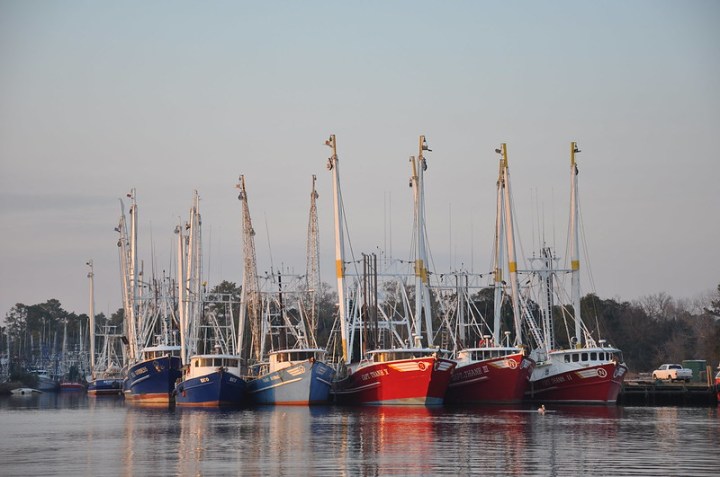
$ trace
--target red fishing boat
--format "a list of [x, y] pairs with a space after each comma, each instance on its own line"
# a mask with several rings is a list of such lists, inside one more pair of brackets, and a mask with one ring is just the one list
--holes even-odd
[[518, 403], [522, 401], [527, 390], [530, 377], [535, 365], [534, 361], [529, 358], [524, 350], [513, 347], [487, 347], [466, 349], [457, 353], [456, 360], [458, 364], [454, 372], [446, 394], [446, 402], [450, 404], [491, 403], [503, 404]]
[[349, 373], [342, 379], [336, 382], [334, 394], [337, 402], [341, 404], [396, 404], [437, 405], [442, 404], [456, 363], [448, 359], [438, 357], [438, 350], [426, 348], [404, 349], [374, 350], [366, 354], [366, 358], [355, 365], [349, 367]]
[[[334, 188], [335, 229], [339, 308], [343, 358], [342, 364], [334, 382], [332, 393], [338, 403], [362, 405], [368, 404], [377, 405], [429, 405], [442, 404], [456, 363], [447, 358], [448, 352], [433, 346], [432, 322], [425, 241], [423, 194], [423, 173], [427, 167], [422, 153], [429, 150], [424, 136], [420, 136], [418, 157], [411, 157], [412, 172], [411, 183], [414, 196], [415, 230], [414, 282], [415, 300], [414, 313], [411, 317], [407, 278], [412, 274], [399, 272], [396, 267], [404, 267], [399, 261], [384, 263], [382, 271], [378, 274], [377, 255], [363, 255], [363, 272], [357, 276], [356, 286], [346, 299], [342, 206], [335, 135], [325, 143], [334, 150], [328, 168], [333, 172]], [[387, 280], [378, 287], [378, 277]]]
[[[494, 250], [494, 300], [494, 321], [492, 330], [473, 304], [469, 291], [471, 280], [467, 273], [456, 277], [452, 296], [457, 306], [445, 306], [456, 318], [452, 329], [456, 330], [455, 343], [460, 347], [463, 342], [477, 343], [477, 347], [458, 348], [454, 354], [457, 365], [446, 395], [446, 403], [488, 403], [503, 404], [518, 403], [523, 400], [535, 363], [528, 355], [527, 348], [523, 345], [521, 317], [525, 309], [519, 299], [515, 246], [510, 190], [510, 183], [506, 144], [502, 144], [502, 148], [495, 151], [501, 155], [497, 186], [496, 219]], [[512, 304], [513, 320], [509, 326], [503, 330], [502, 305], [506, 296]], [[502, 279], [507, 275], [511, 293], [507, 293], [508, 283]], [[501, 332], [505, 335], [505, 346], [500, 341]], [[493, 334], [482, 334], [485, 329]], [[509, 341], [514, 334], [513, 346]]]

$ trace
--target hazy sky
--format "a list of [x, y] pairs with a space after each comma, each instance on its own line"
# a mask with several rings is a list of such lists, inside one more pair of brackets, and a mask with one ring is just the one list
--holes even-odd
[[564, 256], [567, 221], [570, 141], [578, 141], [582, 215], [596, 291], [601, 297], [629, 300], [661, 292], [690, 299], [720, 284], [720, 161], [717, 140], [720, 127], [720, 1], [453, 1], [286, 2], [196, 1], [0, 1], [0, 317], [16, 303], [34, 304], [56, 297], [68, 311], [88, 311], [87, 259], [95, 260], [97, 312], [112, 313], [121, 306], [116, 231], [122, 196], [136, 188], [140, 222], [140, 254], [146, 269], [171, 270], [175, 224], [187, 219], [194, 189], [201, 194], [206, 273], [211, 286], [224, 279], [240, 283], [242, 272], [241, 208], [234, 188], [240, 173], [246, 176], [260, 272], [281, 264], [303, 273], [311, 175], [318, 174], [322, 279], [334, 286], [331, 176], [324, 166], [331, 151], [322, 144], [331, 132], [337, 135], [347, 219], [354, 253], [391, 249], [394, 256], [407, 257], [411, 239], [412, 209], [408, 157], [417, 153], [418, 136], [424, 133], [433, 152], [427, 155], [426, 200], [430, 247], [436, 272], [463, 267], [478, 272], [490, 270], [497, 168], [496, 146], [507, 142], [522, 251], [530, 256], [542, 237]]

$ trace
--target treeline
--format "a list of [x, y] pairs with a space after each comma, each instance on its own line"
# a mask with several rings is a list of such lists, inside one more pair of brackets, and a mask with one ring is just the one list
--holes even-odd
[[[603, 299], [593, 294], [586, 295], [580, 303], [585, 324], [595, 338], [599, 337], [623, 351], [626, 362], [632, 372], [649, 372], [663, 362], [680, 362], [686, 359], [705, 359], [713, 368], [720, 363], [720, 284], [716, 293], [695, 302], [674, 299], [665, 293], [648, 296], [632, 301], [618, 301], [614, 299]], [[88, 350], [88, 315], [65, 311], [58, 299], [50, 299], [43, 303], [28, 305], [17, 303], [5, 316], [5, 324], [0, 329], [0, 355], [8, 356], [15, 365], [28, 366], [56, 355], [65, 347], [68, 351]], [[324, 346], [329, 340], [336, 316], [336, 294], [324, 283], [318, 297], [317, 316], [318, 328], [316, 336], [319, 345]], [[101, 313], [96, 316], [96, 330], [110, 324], [122, 329], [124, 313], [122, 307], [109, 317]], [[214, 288], [211, 292], [231, 294], [239, 305], [240, 289], [235, 283], [224, 281]], [[493, 310], [492, 293], [480, 293], [474, 298], [476, 309], [481, 310]], [[555, 331], [565, 330], [569, 326], [562, 311], [554, 313]], [[558, 331], [556, 346], [560, 348], [569, 346], [570, 340]]]

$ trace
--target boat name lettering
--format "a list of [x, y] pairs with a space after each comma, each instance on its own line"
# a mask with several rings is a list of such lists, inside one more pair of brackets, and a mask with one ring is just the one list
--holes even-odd
[[148, 371], [147, 367], [142, 367], [135, 370], [134, 369], [133, 375], [136, 376], [143, 374], [148, 372]]
[[555, 376], [544, 380], [546, 384], [559, 384], [563, 383], [567, 380], [568, 381], [572, 381], [572, 377], [569, 375], [565, 376]]
[[361, 377], [362, 380], [365, 381], [371, 378], [375, 378], [387, 375], [390, 373], [387, 369], [380, 369], [382, 370], [373, 371], [363, 374]]
[[468, 379], [485, 374], [487, 371], [487, 365], [482, 367], [478, 367], [471, 369], [459, 372], [455, 372], [452, 376], [451, 380], [454, 382]]
[[210, 382], [210, 379], [207, 377], [203, 377], [199, 379], [201, 383], [206, 383]]

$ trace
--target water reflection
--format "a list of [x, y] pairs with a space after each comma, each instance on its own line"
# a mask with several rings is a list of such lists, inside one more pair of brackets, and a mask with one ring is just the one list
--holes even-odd
[[81, 395], [48, 394], [21, 398], [0, 397], [0, 458], [3, 475], [40, 475], [50, 473], [66, 475], [256, 475], [349, 476], [454, 474], [459, 475], [574, 475], [622, 473], [652, 475], [716, 475], [720, 443], [719, 408], [566, 406], [549, 407], [545, 415], [526, 407], [456, 408], [394, 407], [265, 407], [235, 410], [211, 409], [150, 409], [124, 405], [122, 398], [87, 399]]
[[340, 425], [332, 428], [331, 438], [338, 443], [336, 459], [338, 467], [343, 470], [342, 475], [369, 475], [406, 474], [431, 474], [433, 469], [433, 460], [437, 454], [438, 448], [436, 425], [433, 415], [440, 411], [436, 409], [417, 406], [381, 406], [361, 408], [344, 408], [338, 414]]

